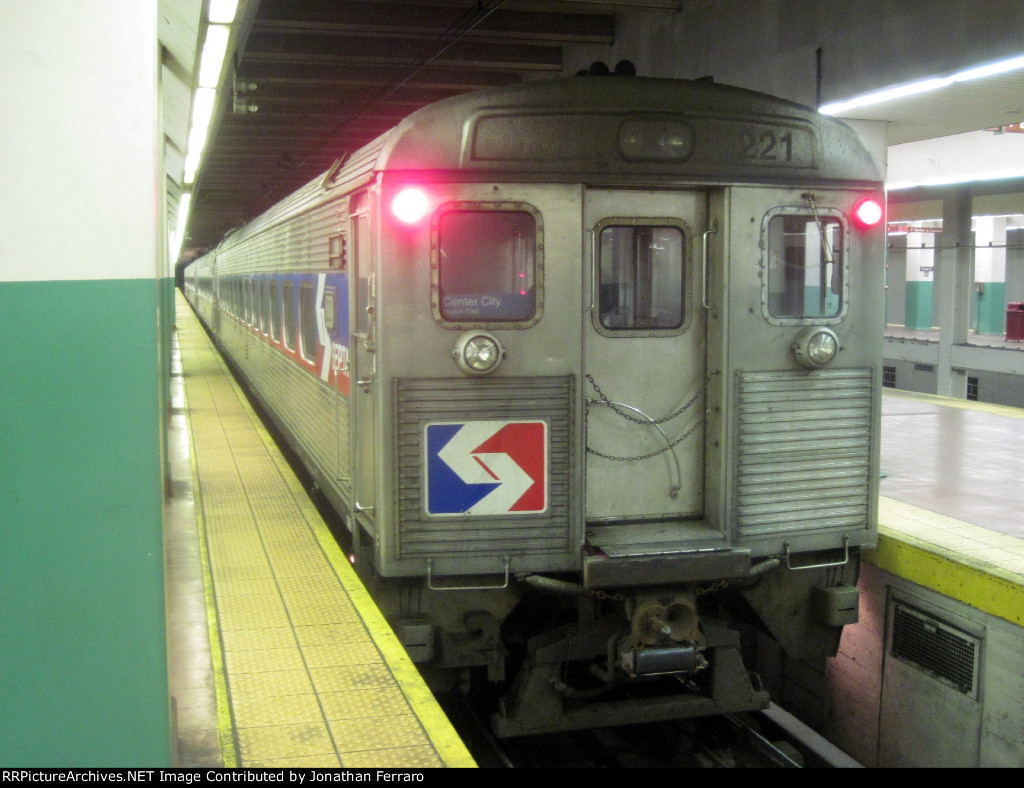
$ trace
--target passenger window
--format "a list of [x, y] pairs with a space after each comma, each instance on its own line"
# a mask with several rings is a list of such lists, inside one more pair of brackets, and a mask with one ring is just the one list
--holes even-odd
[[685, 235], [680, 227], [630, 223], [605, 225], [599, 232], [598, 311], [601, 327], [611, 330], [668, 330], [682, 328], [684, 320], [684, 287]]
[[316, 350], [318, 342], [318, 331], [316, 310], [315, 291], [312, 283], [303, 283], [300, 288], [300, 304], [301, 352], [303, 357], [308, 361], [314, 361], [316, 357]]
[[271, 337], [275, 342], [280, 341], [282, 316], [282, 307], [280, 294], [280, 290], [276, 282], [270, 281], [271, 301]]
[[449, 210], [440, 215], [437, 226], [438, 270], [436, 287], [437, 307], [441, 319], [448, 321], [497, 322], [521, 322], [531, 320], [537, 313], [536, 277], [537, 270], [538, 220], [532, 213], [524, 210], [495, 210]]
[[843, 261], [844, 241], [841, 221], [835, 215], [825, 215], [819, 212], [818, 215], [794, 214], [777, 214], [769, 219], [767, 229], [767, 304], [769, 316], [777, 318], [824, 318], [839, 316], [842, 306], [844, 268]]
[[261, 295], [260, 322], [261, 331], [266, 335], [270, 335], [271, 317], [272, 282], [268, 280], [261, 280], [260, 291]]
[[326, 287], [324, 294], [324, 320], [326, 329], [330, 332], [334, 331], [336, 327], [336, 288], [332, 287]]
[[296, 312], [294, 296], [294, 284], [291, 282], [285, 282], [283, 286], [283, 308], [284, 316], [283, 331], [284, 343], [287, 349], [291, 350], [295, 350], [295, 334]]

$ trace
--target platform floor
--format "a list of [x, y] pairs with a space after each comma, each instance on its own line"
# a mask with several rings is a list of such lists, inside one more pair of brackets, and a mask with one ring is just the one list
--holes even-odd
[[1024, 538], [1024, 502], [1020, 496], [1024, 480], [1024, 409], [885, 389], [883, 401], [881, 467], [884, 474], [880, 492], [910, 504], [947, 515], [990, 530]]
[[470, 767], [475, 763], [357, 577], [304, 490], [233, 379], [186, 302], [178, 295], [171, 426], [168, 437], [172, 469], [167, 531], [170, 680], [177, 731], [178, 763], [182, 766], [407, 768]]

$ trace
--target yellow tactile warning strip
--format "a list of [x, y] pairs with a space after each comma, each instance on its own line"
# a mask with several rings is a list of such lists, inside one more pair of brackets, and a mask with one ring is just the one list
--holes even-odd
[[197, 511], [201, 524], [220, 724], [220, 739], [225, 765], [247, 767], [305, 767], [398, 768], [471, 767], [476, 765], [346, 560], [312, 503], [239, 389], [186, 302], [178, 294], [177, 321], [191, 440]]
[[884, 396], [938, 404], [944, 406], [976, 411], [989, 414], [1021, 419], [1024, 418], [1024, 409], [1010, 406], [961, 399], [895, 389], [885, 388]]
[[864, 555], [867, 561], [891, 573], [1019, 625], [1024, 625], [1024, 540], [1011, 535], [1002, 534], [882, 496], [879, 507], [879, 546]]

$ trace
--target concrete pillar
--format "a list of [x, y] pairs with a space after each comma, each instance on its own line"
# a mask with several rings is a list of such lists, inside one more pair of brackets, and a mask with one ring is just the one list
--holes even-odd
[[974, 299], [978, 335], [1001, 335], [1005, 332], [1006, 314], [1006, 266], [1007, 216], [983, 216], [976, 219], [974, 241], [975, 247]]
[[943, 202], [943, 228], [940, 238], [941, 251], [936, 255], [936, 299], [937, 317], [940, 329], [937, 374], [937, 394], [965, 399], [967, 392], [967, 375], [965, 369], [954, 369], [952, 365], [952, 347], [956, 344], [966, 344], [968, 339], [970, 312], [970, 300], [973, 294], [970, 275], [971, 255], [973, 245], [971, 228], [972, 198], [968, 187], [958, 187], [947, 194]]
[[934, 271], [935, 267], [934, 250], [934, 242], [935, 234], [930, 232], [911, 232], [907, 235], [906, 258], [905, 324], [908, 329], [930, 330], [933, 326]]
[[0, 765], [23, 767], [122, 767], [171, 765], [162, 539], [164, 395], [166, 381], [161, 346], [169, 318], [162, 309], [170, 282], [162, 227], [164, 179], [159, 140], [157, 0], [0, 0], [0, 92], [7, 110], [0, 125], [0, 333], [0, 687]]

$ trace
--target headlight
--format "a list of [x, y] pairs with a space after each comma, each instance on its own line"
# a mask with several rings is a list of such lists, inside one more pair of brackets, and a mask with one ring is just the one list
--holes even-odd
[[470, 375], [482, 375], [490, 373], [496, 369], [502, 358], [503, 352], [499, 342], [493, 335], [483, 332], [468, 332], [460, 337], [452, 354], [456, 363], [463, 372]]
[[837, 336], [831, 329], [823, 327], [812, 327], [802, 331], [795, 341], [792, 347], [798, 362], [803, 366], [810, 369], [818, 369], [826, 366], [834, 360], [840, 348]]

